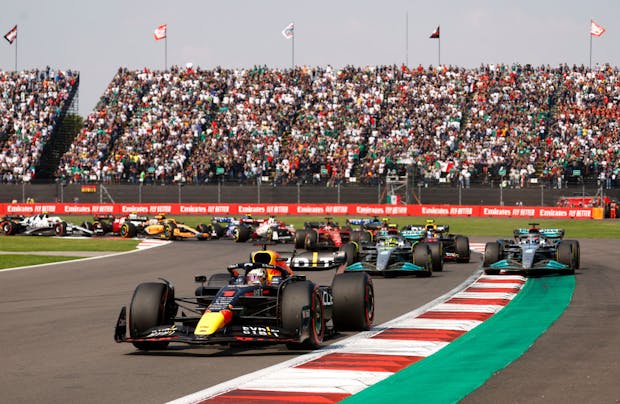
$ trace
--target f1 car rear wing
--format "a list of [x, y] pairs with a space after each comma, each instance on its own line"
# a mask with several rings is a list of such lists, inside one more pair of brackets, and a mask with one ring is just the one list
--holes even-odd
[[355, 225], [365, 225], [374, 223], [381, 224], [381, 221], [380, 221], [376, 219], [352, 218], [354, 219], [347, 219], [346, 223], [348, 224]]
[[219, 223], [232, 223], [235, 219], [232, 217], [213, 217], [213, 221]]

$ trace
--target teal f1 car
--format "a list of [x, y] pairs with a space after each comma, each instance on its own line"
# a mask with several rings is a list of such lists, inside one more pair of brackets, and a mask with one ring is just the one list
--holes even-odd
[[388, 277], [400, 275], [415, 275], [421, 277], [431, 277], [433, 270], [433, 266], [431, 256], [431, 251], [428, 243], [419, 243], [413, 244], [402, 236], [393, 234], [389, 235], [381, 235], [377, 236], [375, 244], [359, 244], [358, 256], [354, 263], [350, 264], [345, 268], [345, 272], [366, 272], [372, 275], [382, 275]]
[[537, 229], [537, 223], [530, 223], [531, 229], [514, 229], [514, 239], [510, 240], [502, 239], [492, 242], [486, 243], [483, 264], [483, 268], [486, 274], [515, 273], [533, 274], [549, 272], [554, 273], [573, 274], [580, 265], [580, 248], [578, 240], [564, 240], [564, 229]]

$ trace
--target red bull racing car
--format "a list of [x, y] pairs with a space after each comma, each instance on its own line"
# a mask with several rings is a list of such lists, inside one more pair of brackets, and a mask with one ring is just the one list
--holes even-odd
[[192, 345], [204, 345], [240, 343], [286, 344], [289, 349], [307, 348], [312, 349], [319, 347], [325, 338], [345, 330], [360, 331], [369, 329], [374, 319], [374, 291], [371, 278], [366, 273], [344, 273], [335, 275], [332, 284], [327, 286], [318, 285], [302, 276], [296, 275], [277, 252], [268, 250], [253, 252], [250, 262], [229, 265], [226, 273], [215, 274], [208, 279], [204, 276], [194, 278], [200, 285], [195, 291], [193, 296], [179, 297], [170, 281], [141, 283], [135, 290], [128, 309], [123, 307], [117, 320], [114, 337], [116, 342], [131, 342], [138, 350], [154, 350], [165, 349], [171, 343], [182, 343]]

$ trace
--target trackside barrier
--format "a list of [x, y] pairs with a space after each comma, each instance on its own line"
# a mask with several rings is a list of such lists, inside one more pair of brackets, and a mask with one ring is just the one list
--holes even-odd
[[279, 216], [296, 215], [334, 216], [339, 215], [380, 216], [432, 216], [477, 217], [530, 218], [555, 219], [593, 219], [593, 208], [583, 208], [504, 206], [454, 205], [400, 205], [378, 204], [212, 204], [182, 203], [136, 204], [132, 203], [100, 204], [34, 203], [36, 204], [19, 203], [17, 204], [0, 204], [0, 215], [29, 215], [43, 213], [59, 215], [98, 215], [107, 214], [120, 215], [134, 213], [145, 215], [156, 214], [185, 215], [275, 215]]

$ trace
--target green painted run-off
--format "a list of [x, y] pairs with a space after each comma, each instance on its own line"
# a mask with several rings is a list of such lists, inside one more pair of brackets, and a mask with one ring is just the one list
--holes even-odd
[[504, 368], [523, 354], [551, 325], [563, 313], [570, 301], [575, 287], [575, 276], [549, 276], [538, 278], [529, 278], [522, 289], [506, 307], [477, 327], [462, 336], [438, 352], [343, 401], [347, 404], [362, 403], [450, 403], [457, 402], [482, 385], [496, 372]]

